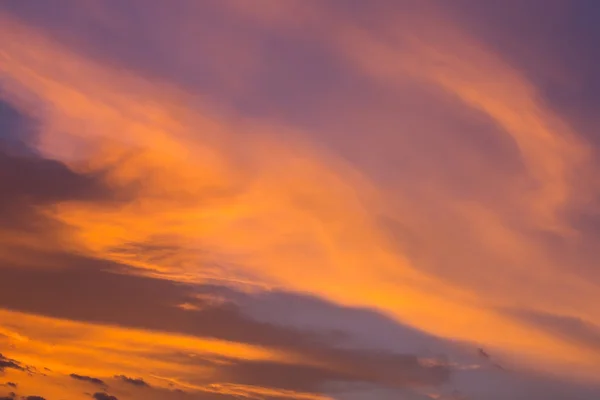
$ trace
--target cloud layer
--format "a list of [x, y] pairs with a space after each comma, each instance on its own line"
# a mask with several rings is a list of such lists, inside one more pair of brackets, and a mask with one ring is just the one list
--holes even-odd
[[[245, 1], [198, 2], [179, 0], [168, 6], [158, 1], [130, 0], [122, 3], [62, 0], [51, 6], [7, 1], [0, 10], [0, 79], [0, 321], [1, 369], [16, 387], [2, 387], [21, 396], [115, 399], [143, 398], [360, 399], [364, 398], [513, 399], [530, 392], [543, 397], [575, 391], [592, 396], [600, 369], [600, 316], [597, 306], [600, 278], [596, 270], [597, 208], [596, 123], [588, 105], [596, 101], [581, 87], [595, 82], [578, 61], [587, 57], [550, 40], [550, 24], [564, 24], [590, 10], [574, 5], [509, 2], [495, 11], [466, 0], [452, 5], [411, 1], [352, 4], [262, 0], [250, 8]], [[584, 49], [593, 34], [564, 29]], [[556, 377], [559, 387], [544, 393], [550, 377]], [[539, 11], [542, 21], [527, 25]]]

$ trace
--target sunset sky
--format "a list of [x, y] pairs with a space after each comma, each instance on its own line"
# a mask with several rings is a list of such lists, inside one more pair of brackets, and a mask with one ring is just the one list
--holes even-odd
[[600, 19], [600, 1], [591, 0], [0, 0], [0, 400], [600, 400]]

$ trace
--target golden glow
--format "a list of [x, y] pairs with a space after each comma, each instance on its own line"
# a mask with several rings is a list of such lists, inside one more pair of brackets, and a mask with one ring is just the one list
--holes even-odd
[[[107, 184], [119, 198], [113, 201], [59, 203], [41, 211], [70, 227], [58, 239], [64, 249], [137, 267], [141, 272], [186, 282], [218, 281], [245, 287], [251, 281], [259, 290], [270, 287], [311, 294], [339, 304], [377, 309], [400, 322], [446, 338], [481, 343], [542, 367], [589, 379], [597, 375], [600, 356], [584, 345], [563, 340], [501, 314], [500, 308], [525, 304], [539, 311], [550, 309], [599, 323], [598, 288], [560, 268], [527, 232], [536, 229], [573, 240], [573, 230], [563, 221], [561, 211], [584, 196], [572, 182], [579, 171], [587, 172], [586, 146], [560, 117], [539, 102], [531, 85], [503, 61], [457, 29], [446, 24], [426, 35], [418, 30], [408, 39], [404, 28], [390, 28], [388, 41], [342, 24], [332, 24], [330, 44], [364, 75], [392, 86], [412, 76], [458, 98], [463, 105], [488, 117], [515, 143], [525, 168], [501, 183], [512, 189], [490, 202], [454, 198], [434, 177], [432, 186], [414, 195], [375, 183], [354, 166], [308, 140], [301, 131], [263, 121], [235, 118], [167, 85], [149, 82], [126, 72], [102, 66], [40, 36], [36, 31], [0, 16], [0, 44], [0, 73], [8, 79], [6, 98], [39, 117], [43, 125], [37, 148], [49, 157], [61, 160], [75, 171], [105, 173]], [[27, 362], [55, 359], [52, 369], [67, 371], [73, 365], [86, 372], [84, 360], [106, 353], [102, 362], [88, 370], [95, 375], [109, 374], [116, 364], [125, 372], [175, 376], [182, 366], [144, 356], [160, 342], [162, 351], [185, 350], [249, 359], [285, 359], [283, 355], [246, 345], [55, 321], [68, 337], [47, 345], [51, 332], [44, 329], [40, 341], [27, 339], [18, 355]], [[407, 224], [421, 241], [418, 258], [399, 249], [381, 223], [382, 215]], [[457, 272], [477, 269], [479, 276], [456, 282], [437, 275], [429, 262]], [[26, 326], [22, 332], [41, 330], [40, 317], [11, 316]], [[462, 232], [476, 251], [461, 249], [455, 232]], [[232, 393], [251, 389], [231, 385], [212, 389]], [[258, 395], [274, 395], [269, 388], [255, 389]], [[487, 261], [505, 268], [484, 270]], [[319, 399], [292, 392], [289, 398]], [[568, 288], [559, 293], [553, 290], [560, 284]]]
[[[55, 376], [67, 376], [75, 371], [81, 374], [102, 378], [110, 378], [117, 373], [129, 376], [144, 376], [146, 381], [156, 387], [170, 388], [165, 379], [178, 382], [178, 387], [205, 392], [236, 394], [260, 392], [275, 396], [277, 389], [250, 387], [236, 389], [236, 384], [200, 385], [191, 383], [195, 379], [213, 374], [216, 364], [200, 363], [194, 360], [231, 360], [274, 361], [285, 364], [315, 364], [318, 360], [303, 359], [295, 355], [250, 345], [219, 340], [120, 328], [112, 326], [89, 324], [8, 311], [0, 311], [0, 323], [11, 328], [0, 328], [0, 338], [5, 337], [6, 342], [0, 342], [1, 347], [10, 348], [10, 355], [24, 364], [46, 368], [46, 373]], [[289, 392], [286, 397], [301, 399], [324, 399], [325, 397]], [[19, 375], [23, 372], [8, 370], [9, 374]]]

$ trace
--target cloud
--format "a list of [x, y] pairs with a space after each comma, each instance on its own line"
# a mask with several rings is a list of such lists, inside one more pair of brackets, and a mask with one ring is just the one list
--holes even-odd
[[0, 100], [0, 125], [3, 129], [0, 138], [0, 166], [4, 172], [0, 176], [0, 189], [4, 194], [0, 202], [0, 215], [2, 219], [0, 226], [0, 235], [3, 239], [0, 248], [0, 259], [5, 264], [42, 267], [46, 264], [44, 260], [44, 253], [50, 253], [69, 246], [60, 240], [68, 228], [43, 214], [40, 209], [52, 204], [69, 199], [107, 199], [108, 194], [102, 187], [100, 178], [76, 173], [63, 163], [43, 157], [32, 148], [31, 144], [35, 139], [37, 126], [34, 120], [5, 102]]
[[[46, 158], [35, 151], [33, 144], [40, 128], [35, 121], [34, 117], [30, 117], [2, 99], [0, 103], [0, 125], [3, 129], [0, 138], [0, 164], [4, 170], [0, 183], [4, 193], [2, 208], [2, 212], [6, 212], [8, 205], [25, 201], [29, 204], [38, 205], [47, 204], [68, 199], [97, 199], [104, 194], [100, 177], [80, 175], [73, 171], [65, 164], [56, 160]], [[19, 168], [18, 175], [13, 168]]]
[[131, 385], [141, 387], [149, 387], [150, 385], [141, 378], [132, 378], [122, 375], [116, 375], [115, 378], [116, 378]]
[[[82, 345], [71, 341], [94, 331], [96, 341], [82, 340], [93, 354], [117, 341], [131, 359], [113, 349], [87, 373], [110, 377], [117, 371], [149, 380], [153, 369], [194, 381], [182, 365], [204, 372], [277, 385], [280, 397], [288, 387], [317, 390], [323, 378], [374, 382], [386, 386], [447, 382], [447, 368], [423, 368], [417, 356], [390, 357], [332, 347], [332, 332], [308, 332], [273, 322], [272, 305], [262, 307], [262, 322], [244, 315], [243, 306], [198, 301], [193, 290], [207, 290], [207, 283], [248, 291], [306, 294], [359, 318], [357, 308], [377, 311], [395, 333], [405, 324], [450, 341], [466, 341], [516, 365], [525, 363], [545, 371], [592, 381], [597, 376], [598, 354], [589, 351], [598, 323], [596, 277], [582, 267], [594, 263], [596, 234], [572, 223], [571, 214], [594, 214], [589, 201], [595, 197], [594, 148], [565, 112], [547, 100], [545, 91], [507, 55], [475, 33], [440, 6], [413, 2], [391, 5], [304, 5], [299, 2], [266, 2], [251, 8], [233, 0], [203, 7], [185, 1], [174, 7], [134, 0], [119, 8], [66, 1], [65, 14], [48, 13], [46, 6], [9, 5], [1, 20], [0, 71], [10, 130], [22, 131], [26, 149], [10, 141], [0, 160], [6, 171], [24, 170], [24, 179], [9, 171], [4, 177], [7, 202], [0, 210], [3, 216], [1, 303], [14, 310], [53, 318], [6, 312], [4, 318], [15, 318], [11, 340], [41, 365], [47, 341], [64, 346], [51, 349], [69, 359], [85, 359]], [[517, 315], [523, 304], [562, 321]], [[42, 274], [14, 268], [49, 265], [66, 270]], [[270, 382], [270, 377], [285, 369], [299, 381]], [[227, 381], [217, 390], [258, 394]], [[40, 322], [55, 321], [63, 330], [47, 332]], [[210, 360], [187, 360], [191, 348]], [[145, 278], [110, 275], [98, 268]], [[223, 41], [218, 31], [235, 25]], [[65, 376], [64, 359], [54, 361]], [[214, 390], [194, 380], [204, 393]], [[388, 375], [390, 369], [403, 371], [402, 376]], [[298, 324], [291, 313], [282, 319]], [[72, 305], [65, 292], [80, 300]], [[320, 322], [305, 313], [313, 327]]]
[[21, 365], [21, 363], [16, 360], [12, 359], [6, 357], [0, 353], [0, 372], [4, 372], [8, 368], [17, 370], [24, 371], [27, 369]]
[[353, 385], [368, 384], [376, 385], [380, 387], [395, 388], [417, 387], [422, 385], [433, 387], [449, 382], [450, 368], [442, 365], [430, 367], [422, 366], [416, 357], [404, 355], [375, 355], [364, 352], [340, 351], [331, 350], [329, 355], [325, 352], [321, 355], [323, 361], [321, 366], [307, 366], [289, 365], [266, 362], [245, 362], [227, 365], [216, 370], [216, 380], [222, 379], [244, 385], [271, 387], [302, 392], [322, 393], [329, 385], [335, 382]]
[[[150, 387], [148, 375], [177, 376], [177, 387], [188, 390], [190, 386], [202, 392], [214, 392], [213, 385], [224, 385], [223, 395], [230, 392], [229, 385], [238, 385], [280, 391], [294, 391], [299, 397], [303, 393], [319, 393], [333, 381], [362, 382], [392, 388], [416, 388], [423, 385], [434, 387], [448, 382], [452, 367], [443, 364], [426, 365], [416, 355], [402, 354], [389, 355], [385, 352], [355, 348], [336, 348], [337, 341], [344, 337], [325, 330], [293, 328], [255, 321], [238, 310], [233, 302], [244, 298], [245, 294], [231, 295], [231, 302], [198, 307], [198, 311], [182, 310], [170, 301], [169, 292], [185, 294], [190, 288], [161, 280], [100, 272], [67, 269], [62, 271], [26, 270], [27, 282], [45, 281], [48, 288], [55, 279], [68, 287], [76, 286], [69, 282], [80, 282], [81, 292], [70, 293], [71, 305], [31, 301], [32, 297], [9, 296], [12, 308], [20, 308], [32, 313], [43, 313], [94, 322], [90, 323], [76, 323], [54, 318], [33, 319], [26, 314], [0, 313], [0, 319], [9, 321], [19, 330], [11, 332], [11, 336], [28, 335], [25, 342], [14, 341], [14, 346], [20, 354], [42, 362], [35, 354], [37, 349], [44, 348], [46, 341], [53, 341], [53, 360], [42, 361], [57, 372], [70, 366], [103, 375], [117, 364], [128, 374], [116, 375], [117, 379], [129, 385]], [[123, 308], [118, 303], [106, 308], [112, 317], [99, 319], [107, 323], [118, 323], [127, 327], [115, 328], [99, 324], [97, 317], [88, 310], [101, 313], [106, 304], [103, 297], [95, 297], [94, 290], [106, 287], [106, 279], [113, 280], [114, 298], [120, 298], [119, 290], [123, 290], [124, 300], [139, 298], [136, 308]], [[345, 310], [320, 302], [315, 302], [334, 316], [338, 313], [362, 315], [367, 311]], [[161, 298], [166, 304], [146, 302], [144, 296], [154, 297], [152, 286], [166, 295]], [[161, 321], [162, 325], [149, 325], [146, 319], [131, 318], [136, 315], [153, 315], [152, 319]], [[42, 328], [48, 322], [55, 327], [50, 337]], [[79, 380], [95, 382], [96, 378], [78, 374]], [[90, 356], [97, 360], [92, 370], [86, 361]], [[283, 293], [271, 301], [288, 301]], [[145, 377], [133, 379], [126, 376], [132, 372]], [[12, 275], [9, 280], [20, 285], [17, 275]], [[47, 277], [40, 280], [30, 278], [41, 273]], [[217, 293], [217, 288], [209, 287], [203, 291]], [[97, 299], [98, 303], [86, 303], [89, 298]], [[425, 344], [431, 339], [424, 335], [423, 340]], [[42, 299], [54, 297], [43, 294]], [[201, 304], [202, 296], [194, 302]], [[120, 316], [119, 309], [127, 311]], [[158, 333], [162, 329], [171, 333]], [[155, 381], [151, 386], [162, 385]], [[3, 273], [12, 271], [4, 268]]]
[[96, 400], [118, 400], [118, 398], [116, 397], [103, 392], [97, 392], [92, 395], [92, 397]]
[[[88, 116], [88, 125], [97, 129], [93, 135], [82, 135], [72, 129], [47, 129], [39, 142], [44, 153], [62, 159], [56, 140], [49, 137], [65, 132], [64, 140], [78, 142], [90, 152], [87, 162], [69, 161], [72, 169], [88, 171], [111, 171], [105, 176], [114, 191], [135, 189], [138, 200], [116, 206], [75, 202], [64, 202], [48, 210], [54, 217], [77, 230], [71, 242], [94, 257], [106, 258], [179, 280], [225, 279], [235, 276], [233, 284], [251, 281], [266, 285], [277, 285], [293, 291], [312, 291], [341, 304], [384, 308], [390, 312], [421, 315], [419, 310], [428, 309], [437, 316], [427, 319], [432, 327], [450, 325], [437, 323], [439, 308], [452, 306], [457, 308], [451, 315], [475, 315], [482, 317], [486, 313], [458, 300], [450, 301], [441, 294], [460, 298], [455, 290], [413, 268], [411, 262], [391, 248], [369, 208], [377, 208], [376, 191], [359, 173], [335, 157], [324, 154], [301, 141], [293, 144], [290, 136], [283, 142], [270, 133], [274, 128], [242, 124], [231, 129], [226, 122], [214, 123], [200, 110], [188, 115], [200, 118], [191, 125], [214, 127], [201, 132], [204, 137], [170, 113], [186, 106], [174, 99], [174, 105], [151, 101], [155, 110], [138, 110], [139, 102], [131, 102], [126, 92], [107, 93], [106, 88], [114, 85], [89, 85], [104, 76], [148, 93], [148, 98], [164, 99], [164, 94], [154, 98], [156, 89], [142, 81], [125, 77], [71, 55], [61, 60], [88, 66], [77, 70], [95, 77], [83, 79], [87, 84], [73, 86], [82, 98], [76, 114]], [[52, 103], [59, 115], [73, 106], [67, 81], [77, 77], [62, 73], [43, 82], [60, 81], [60, 85], [35, 84], [19, 66], [27, 63], [23, 60], [6, 65], [6, 73]], [[113, 123], [130, 133], [127, 142], [115, 140]], [[255, 132], [252, 143], [242, 144], [236, 130]], [[102, 98], [112, 99], [116, 95], [121, 106], [100, 105]], [[342, 285], [323, 279], [323, 271], [330, 271], [328, 276], [345, 279]], [[488, 315], [489, 323], [510, 326], [508, 322]], [[369, 289], [358, 292], [347, 289], [366, 282]], [[141, 115], [165, 116], [148, 123]], [[396, 299], [397, 285], [401, 286], [406, 298]], [[14, 28], [10, 34], [30, 36], [28, 32]], [[191, 148], [206, 156], [187, 157]], [[380, 293], [389, 293], [390, 301], [381, 302]], [[363, 266], [372, 264], [380, 267], [366, 271]], [[44, 56], [33, 63], [56, 59]], [[45, 74], [50, 70], [42, 66], [37, 73]], [[395, 283], [382, 277], [393, 274]], [[527, 337], [515, 331], [510, 337]], [[294, 271], [303, 270], [302, 280]], [[411, 304], [422, 304], [412, 312]], [[214, 138], [210, 132], [218, 132], [220, 137]], [[42, 46], [50, 52], [53, 46]], [[356, 245], [348, 248], [348, 240]]]
[[83, 375], [74, 374], [70, 374], [69, 376], [74, 379], [95, 384], [95, 385], [106, 386], [105, 382], [103, 380], [96, 378]]
[[[63, 269], [55, 270], [0, 268], [0, 300], [10, 309], [74, 320], [98, 323], [115, 324], [120, 326], [198, 336], [215, 337], [233, 341], [280, 347], [301, 346], [324, 340], [317, 335], [312, 335], [257, 321], [245, 315], [233, 301], [214, 304], [209, 300], [197, 299], [196, 294], [202, 291], [218, 295], [218, 290], [213, 286], [190, 286], [155, 278], [114, 273], [126, 270], [123, 265], [80, 257], [68, 257], [57, 253], [56, 260], [62, 263]], [[175, 306], [189, 300], [198, 306], [198, 310], [184, 310]], [[106, 287], [111, 287], [111, 296], [105, 296]]]

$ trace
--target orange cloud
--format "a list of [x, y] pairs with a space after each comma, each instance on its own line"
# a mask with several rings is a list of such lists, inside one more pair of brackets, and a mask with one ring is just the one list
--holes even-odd
[[[176, 381], [181, 389], [211, 393], [247, 395], [248, 393], [264, 391], [268, 396], [277, 395], [278, 389], [251, 387], [228, 390], [225, 384], [221, 387], [203, 386], [192, 383], [200, 377], [214, 375], [214, 367], [207, 363], [184, 362], [171, 356], [178, 354], [186, 355], [191, 359], [222, 360], [273, 361], [285, 364], [305, 363], [296, 356], [256, 346], [219, 340], [120, 328], [111, 326], [89, 324], [0, 310], [0, 319], [3, 323], [0, 333], [7, 341], [2, 347], [11, 347], [10, 354], [25, 366], [35, 366], [34, 375], [43, 374], [52, 377], [68, 376], [74, 371], [87, 376], [102, 377], [105, 382], [117, 372], [132, 376], [142, 376], [153, 387], [169, 389], [168, 381]], [[26, 385], [29, 392], [41, 388], [47, 395], [64, 395], [65, 389], [51, 388], [57, 384], [44, 378], [25, 380], [20, 376], [26, 373], [16, 370], [6, 376]], [[288, 392], [285, 397], [302, 399], [326, 398], [314, 395]]]
[[[0, 73], [8, 79], [6, 97], [41, 119], [42, 128], [36, 148], [49, 157], [57, 158], [78, 172], [105, 173], [107, 185], [123, 199], [117, 202], [62, 202], [44, 209], [45, 214], [71, 227], [63, 241], [68, 250], [133, 266], [146, 273], [186, 282], [224, 281], [244, 286], [251, 282], [261, 288], [272, 286], [318, 295], [341, 304], [374, 308], [428, 332], [453, 339], [484, 343], [551, 368], [576, 367], [597, 373], [598, 356], [575, 344], [569, 343], [498, 312], [496, 307], [513, 301], [505, 291], [485, 297], [486, 286], [476, 287], [468, 280], [455, 285], [428, 268], [428, 254], [443, 267], [454, 268], [466, 258], [468, 271], [491, 258], [497, 265], [517, 257], [535, 264], [544, 296], [557, 282], [566, 282], [574, 294], [563, 295], [564, 308], [596, 321], [600, 316], [589, 304], [595, 298], [593, 285], [545, 267], [546, 257], [536, 241], [525, 240], [528, 228], [570, 233], [561, 221], [560, 210], [577, 196], [571, 180], [586, 160], [585, 146], [564, 122], [541, 104], [526, 81], [500, 60], [457, 31], [440, 26], [424, 36], [391, 29], [385, 41], [366, 32], [334, 24], [331, 44], [367, 75], [390, 85], [409, 76], [430, 82], [492, 119], [516, 144], [527, 172], [514, 177], [514, 188], [501, 201], [488, 203], [456, 201], [442, 185], [422, 190], [425, 201], [376, 184], [350, 164], [304, 139], [301, 132], [269, 123], [236, 118], [212, 110], [196, 98], [165, 85], [148, 82], [128, 72], [103, 67], [44, 38], [32, 30], [2, 16], [0, 34], [9, 38], [0, 45]], [[381, 215], [408, 222], [422, 240], [418, 258], [400, 251], [381, 224]], [[483, 250], [473, 256], [450, 245], [467, 237]], [[508, 210], [516, 205], [519, 216], [533, 215], [514, 229]], [[524, 265], [511, 269], [511, 279], [532, 278]], [[516, 282], [518, 300], [528, 300], [527, 285]], [[501, 279], [502, 271], [482, 272], [483, 280]], [[103, 332], [119, 343], [123, 331]], [[462, 238], [451, 237], [458, 230], [467, 232]], [[443, 214], [444, 220], [429, 216]]]

